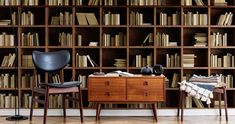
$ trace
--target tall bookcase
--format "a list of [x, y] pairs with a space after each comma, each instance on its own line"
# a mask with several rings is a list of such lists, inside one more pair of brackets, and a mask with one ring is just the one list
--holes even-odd
[[[230, 83], [227, 89], [228, 101], [228, 107], [235, 107], [235, 91], [232, 84], [231, 77], [235, 77], [234, 62], [234, 57], [232, 57], [235, 53], [234, 21], [229, 25], [217, 25], [220, 15], [231, 12], [235, 12], [235, 0], [227, 0], [226, 4], [215, 5], [214, 0], [201, 0], [206, 5], [200, 6], [193, 0], [191, 5], [179, 0], [85, 0], [68, 0], [68, 6], [65, 2], [60, 5], [48, 3], [51, 0], [39, 0], [38, 4], [33, 5], [22, 2], [11, 6], [4, 2], [0, 6], [1, 13], [0, 22], [0, 40], [1, 44], [0, 49], [0, 60], [3, 61], [4, 57], [17, 51], [17, 67], [11, 66], [0, 66], [1, 77], [0, 92], [1, 108], [13, 108], [14, 106], [5, 104], [14, 99], [14, 95], [20, 95], [20, 108], [28, 108], [30, 100], [31, 88], [30, 84], [33, 72], [33, 68], [30, 56], [33, 50], [48, 51], [53, 51], [65, 49], [70, 51], [72, 58], [65, 70], [65, 81], [81, 79], [85, 83], [88, 75], [94, 72], [110, 72], [116, 70], [120, 70], [138, 74], [142, 66], [148, 64], [152, 66], [155, 64], [162, 64], [164, 67], [164, 75], [169, 79], [166, 90], [166, 102], [160, 105], [164, 108], [177, 107], [178, 101], [178, 89], [175, 84], [179, 81], [190, 75], [195, 74], [208, 76], [217, 74], [230, 75]], [[78, 21], [77, 13], [91, 13], [95, 15], [98, 25], [81, 25]], [[212, 45], [212, 41], [218, 43], [213, 38], [221, 39], [226, 34], [227, 36], [227, 45]], [[87, 100], [87, 89], [84, 84], [83, 92], [84, 106], [87, 107], [90, 105]], [[195, 34], [199, 34], [199, 39], [204, 39], [204, 45], [195, 46]], [[190, 61], [189, 66], [185, 65], [184, 54], [192, 55], [194, 59], [186, 62]], [[12, 12], [16, 12], [15, 21], [8, 24], [2, 23], [2, 21], [11, 19]], [[20, 88], [16, 92], [13, 85], [15, 75]], [[193, 14], [198, 14], [198, 22], [193, 21], [191, 25], [188, 20], [189, 18], [194, 19]], [[93, 67], [89, 62], [86, 55], [89, 55], [92, 60], [99, 65]], [[47, 74], [39, 76], [41, 81], [49, 82]], [[62, 14], [64, 21], [51, 19]], [[59, 103], [51, 103], [51, 108], [61, 107]], [[74, 108], [78, 105], [74, 103], [68, 103], [69, 108]], [[64, 32], [66, 41], [64, 44], [60, 37]], [[225, 59], [232, 62], [229, 64], [222, 64]], [[218, 63], [222, 61], [221, 65], [216, 64], [212, 66], [214, 60]], [[211, 54], [215, 55], [222, 60], [214, 59]], [[79, 59], [84, 61], [84, 56], [87, 64], [83, 62], [78, 63]], [[60, 96], [55, 96], [50, 99], [59, 99]], [[98, 45], [88, 45], [92, 42]], [[10, 81], [4, 84], [4, 79]], [[14, 35], [13, 41], [10, 35]], [[1, 42], [5, 40], [5, 45]], [[222, 56], [229, 56], [227, 58]]]

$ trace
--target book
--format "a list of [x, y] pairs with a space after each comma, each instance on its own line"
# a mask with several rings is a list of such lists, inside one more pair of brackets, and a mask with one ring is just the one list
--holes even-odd
[[115, 71], [111, 72], [110, 72], [105, 75], [108, 76], [116, 76], [114, 77], [123, 76], [134, 76], [134, 74], [128, 72], [124, 72], [120, 70]]
[[86, 13], [76, 13], [77, 20], [79, 25], [88, 25], [87, 20], [85, 14]]
[[94, 13], [85, 13], [85, 16], [87, 21], [89, 25], [98, 25], [98, 22], [96, 17]]

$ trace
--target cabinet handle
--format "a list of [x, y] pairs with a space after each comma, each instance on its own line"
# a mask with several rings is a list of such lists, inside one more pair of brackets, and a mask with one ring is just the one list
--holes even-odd
[[146, 82], [145, 80], [143, 83], [144, 86], [147, 86], [148, 84], [147, 80]]
[[105, 86], [109, 86], [110, 84], [110, 82], [109, 81], [105, 81]]
[[105, 92], [106, 97], [107, 96], [110, 96], [110, 92]]
[[144, 92], [144, 96], [148, 96], [148, 92]]

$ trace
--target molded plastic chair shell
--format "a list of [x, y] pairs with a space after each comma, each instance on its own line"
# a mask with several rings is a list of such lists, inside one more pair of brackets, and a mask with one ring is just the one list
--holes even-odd
[[63, 68], [69, 63], [70, 59], [70, 55], [69, 51], [65, 50], [60, 50], [62, 51], [51, 52], [47, 52], [33, 51], [32, 55], [34, 64], [36, 67], [37, 68], [40, 70], [47, 72], [55, 71], [59, 70]]

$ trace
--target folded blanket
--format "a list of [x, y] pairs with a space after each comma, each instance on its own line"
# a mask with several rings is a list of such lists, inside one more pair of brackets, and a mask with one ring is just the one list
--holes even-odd
[[211, 102], [211, 98], [213, 98], [213, 92], [214, 88], [218, 85], [220, 81], [219, 76], [213, 76], [209, 77], [193, 75], [189, 80], [188, 82], [184, 80], [180, 83], [180, 90], [187, 92], [190, 95], [196, 98], [201, 100], [202, 101], [206, 102], [206, 104], [210, 104]]

